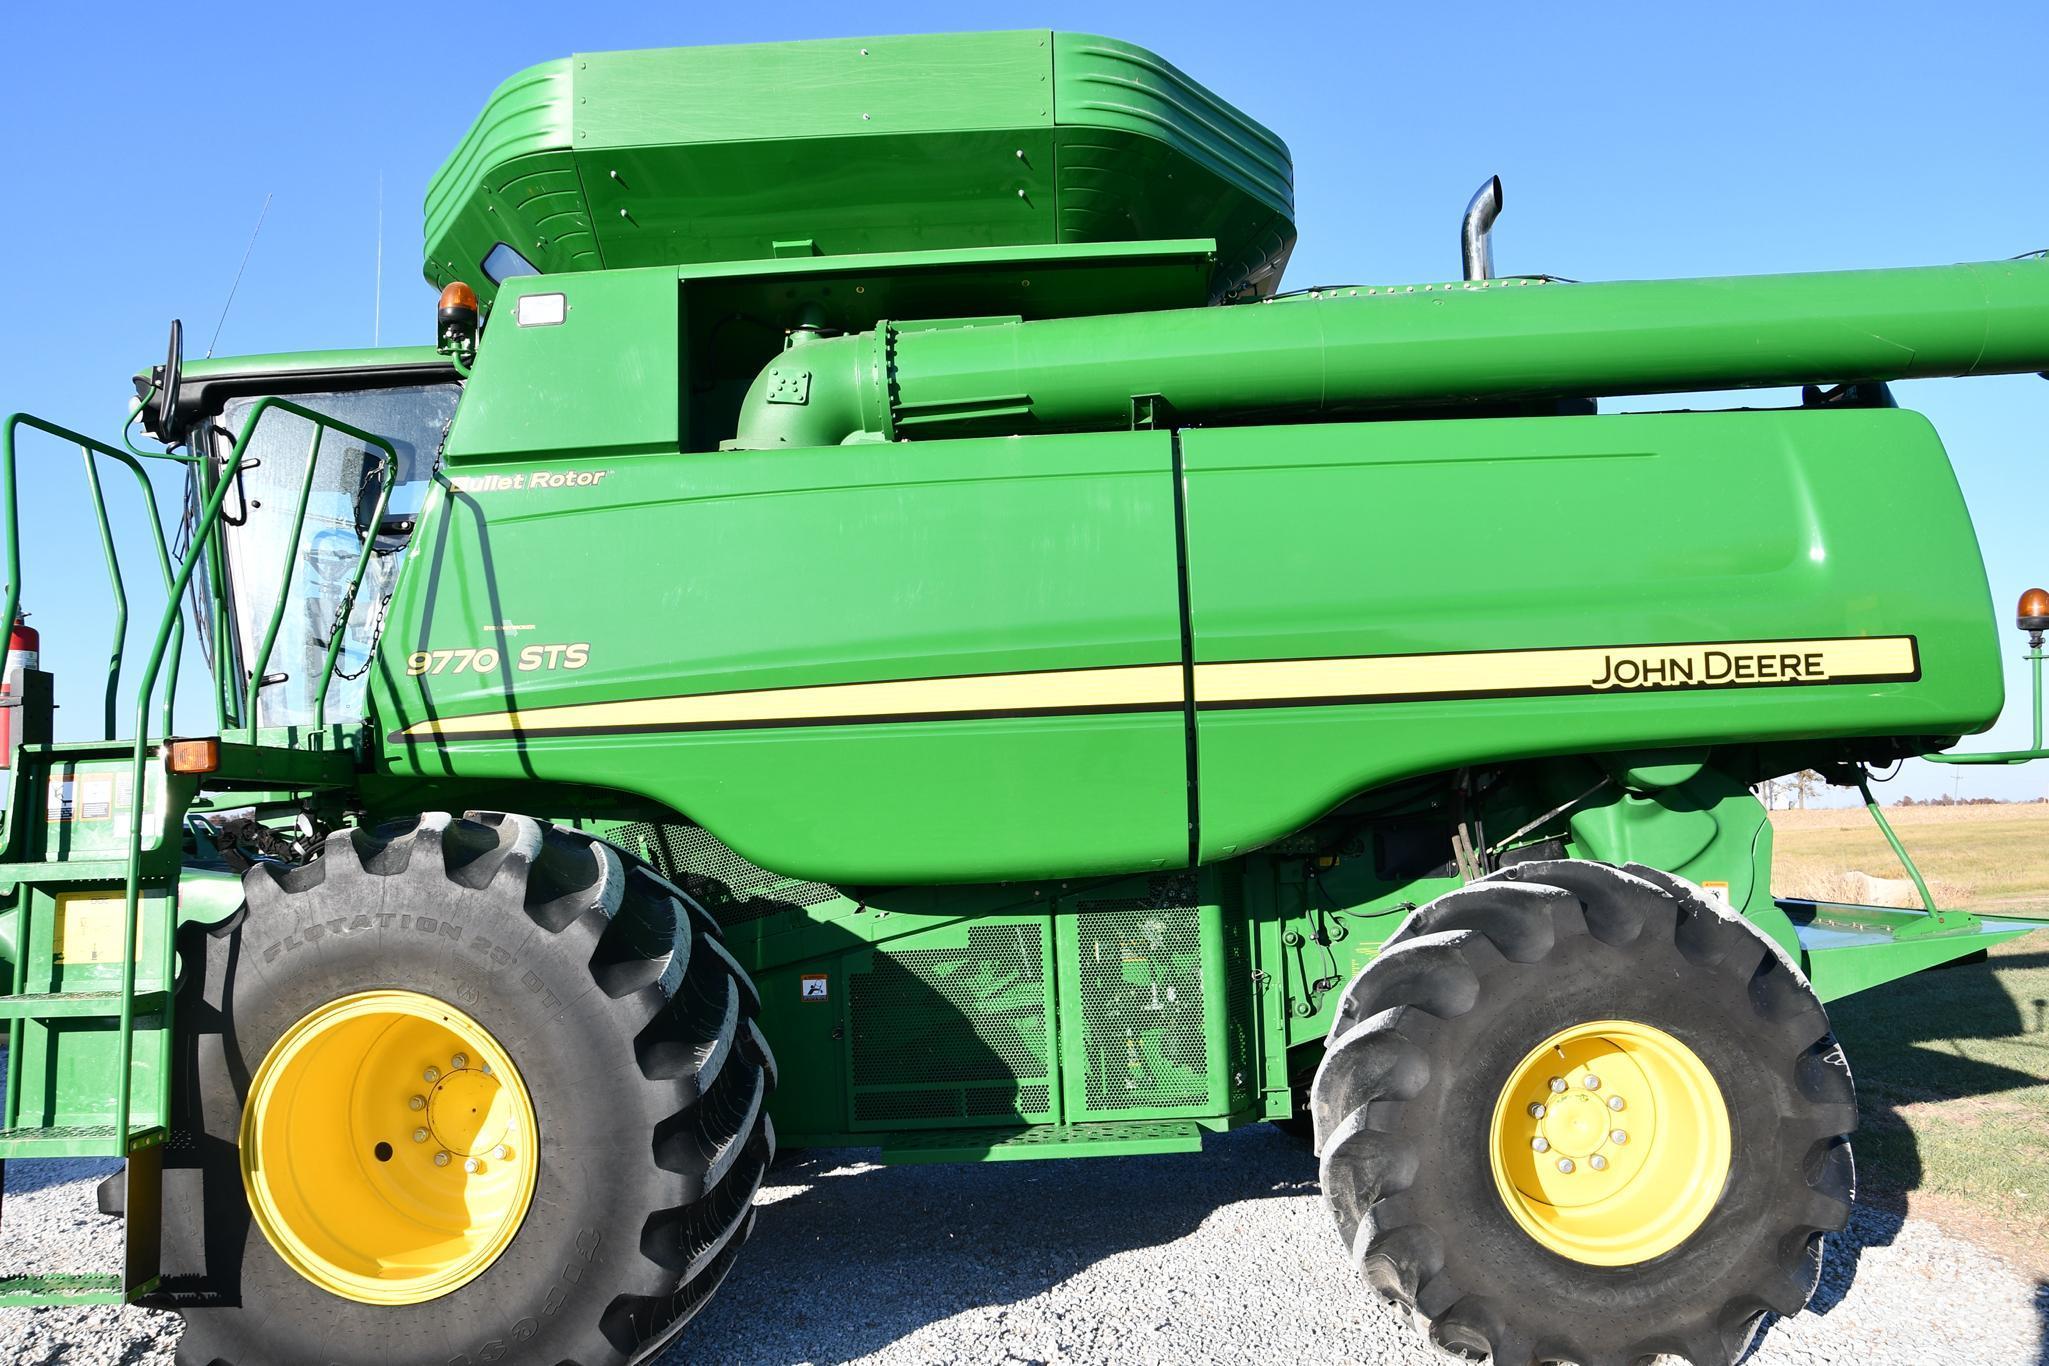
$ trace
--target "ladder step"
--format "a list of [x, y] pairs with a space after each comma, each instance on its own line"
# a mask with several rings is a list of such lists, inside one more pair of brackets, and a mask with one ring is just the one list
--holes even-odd
[[[0, 998], [0, 1019], [117, 1018], [121, 1012], [121, 994], [117, 991], [93, 991], [25, 994]], [[140, 1019], [145, 1016], [162, 1012], [168, 1003], [169, 993], [162, 990], [138, 990], [134, 996], [134, 1018]]]
[[[60, 1275], [21, 1275], [0, 1277], [0, 1307], [43, 1307], [73, 1305], [123, 1304], [129, 1299], [122, 1289], [120, 1276], [113, 1274], [64, 1274]], [[152, 1284], [138, 1289], [138, 1293], [147, 1293]]]
[[167, 1133], [161, 1125], [131, 1125], [126, 1144], [122, 1142], [114, 1124], [86, 1126], [23, 1127], [0, 1129], [0, 1160], [72, 1157], [100, 1157], [123, 1158], [145, 1149], [163, 1144]]
[[[20, 884], [85, 883], [126, 883], [129, 863], [124, 855], [116, 857], [25, 861], [8, 864], [4, 870], [8, 879]], [[166, 880], [160, 871], [144, 873], [140, 881], [144, 887], [161, 887]], [[146, 862], [155, 851], [144, 854]]]

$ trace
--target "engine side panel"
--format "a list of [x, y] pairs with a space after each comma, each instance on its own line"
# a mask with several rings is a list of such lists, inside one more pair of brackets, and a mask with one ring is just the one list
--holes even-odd
[[1851, 736], [1952, 736], [1989, 726], [2003, 702], [1989, 593], [1973, 531], [1945, 451], [1924, 417], [1899, 410], [1726, 412], [1245, 428], [1183, 432], [1202, 859], [1223, 859], [1294, 831], [1352, 794], [1401, 777], [1486, 762], [1627, 748]]

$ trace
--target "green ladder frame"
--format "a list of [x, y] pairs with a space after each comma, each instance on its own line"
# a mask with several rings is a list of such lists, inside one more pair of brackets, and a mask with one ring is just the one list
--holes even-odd
[[[388, 505], [398, 458], [391, 441], [274, 396], [254, 404], [222, 468], [211, 476], [199, 456], [120, 449], [23, 413], [0, 423], [0, 515], [7, 541], [7, 581], [0, 621], [14, 622], [22, 583], [16, 467], [16, 431], [30, 428], [79, 448], [116, 606], [100, 742], [54, 744], [51, 676], [28, 670], [18, 696], [0, 699], [16, 716], [5, 825], [0, 830], [0, 895], [12, 898], [14, 969], [0, 997], [8, 1044], [6, 1087], [0, 1102], [0, 1226], [4, 1226], [5, 1169], [9, 1160], [100, 1156], [124, 1161], [124, 1255], [120, 1273], [0, 1274], [0, 1307], [130, 1303], [160, 1287], [163, 1153], [169, 1136], [178, 879], [183, 859], [183, 821], [202, 780], [167, 770], [187, 595], [202, 562], [212, 567], [214, 641], [227, 641], [221, 511], [261, 421], [277, 409], [311, 422], [313, 432], [268, 630], [248, 672], [246, 693], [238, 692], [225, 645], [215, 651], [213, 699], [221, 762], [207, 783], [276, 789], [281, 770], [311, 787], [346, 784], [354, 768], [351, 743], [329, 743], [324, 711], [345, 630], [335, 629], [323, 663], [310, 732], [258, 730], [260, 692], [287, 607], [289, 584], [324, 439], [331, 429], [354, 438], [381, 461], [380, 490], [371, 518], [372, 538]], [[135, 695], [133, 739], [116, 739], [129, 603], [98, 465], [109, 458], [134, 474], [150, 526], [167, 599]], [[127, 759], [130, 784], [124, 850], [90, 850], [80, 858], [53, 847], [43, 796], [67, 767]], [[56, 949], [65, 893], [110, 896], [117, 887], [123, 900], [118, 983], [90, 980], [90, 989], [67, 990]], [[76, 1109], [89, 1079], [71, 1075], [61, 1043], [64, 1032], [107, 1023], [117, 1036], [111, 1094], [90, 1096], [107, 1123], [23, 1122], [26, 1050], [41, 1048], [39, 1122]], [[189, 466], [207, 491], [184, 555], [174, 559], [144, 458]], [[135, 1069], [137, 1030], [157, 1036], [155, 1092], [137, 1106]], [[339, 612], [348, 621], [372, 555], [366, 541]], [[154, 985], [138, 992], [138, 948], [156, 946]], [[159, 738], [152, 738], [149, 713], [164, 678]]]

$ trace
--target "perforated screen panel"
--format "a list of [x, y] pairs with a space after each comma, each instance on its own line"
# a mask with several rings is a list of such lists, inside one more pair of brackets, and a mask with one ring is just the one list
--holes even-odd
[[848, 975], [854, 1120], [860, 1126], [907, 1122], [1043, 1121], [1051, 1114], [1052, 1036], [1045, 976], [1045, 929], [1036, 919], [953, 926], [915, 937], [914, 946], [874, 952], [871, 970]]
[[1204, 1025], [1204, 990], [1199, 912], [1192, 906], [1150, 908], [1123, 902], [1082, 902], [1077, 921], [1077, 979], [1086, 1059], [1084, 1101], [1090, 1111], [1169, 1107], [1201, 1107], [1209, 1100], [1211, 1065]]

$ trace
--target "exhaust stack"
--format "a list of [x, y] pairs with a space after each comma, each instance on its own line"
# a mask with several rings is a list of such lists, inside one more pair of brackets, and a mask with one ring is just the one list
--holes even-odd
[[1491, 177], [1476, 190], [1466, 207], [1461, 226], [1461, 250], [1464, 279], [1468, 281], [1486, 280], [1493, 277], [1493, 263], [1491, 249], [1491, 230], [1503, 207], [1503, 190], [1499, 175]]

